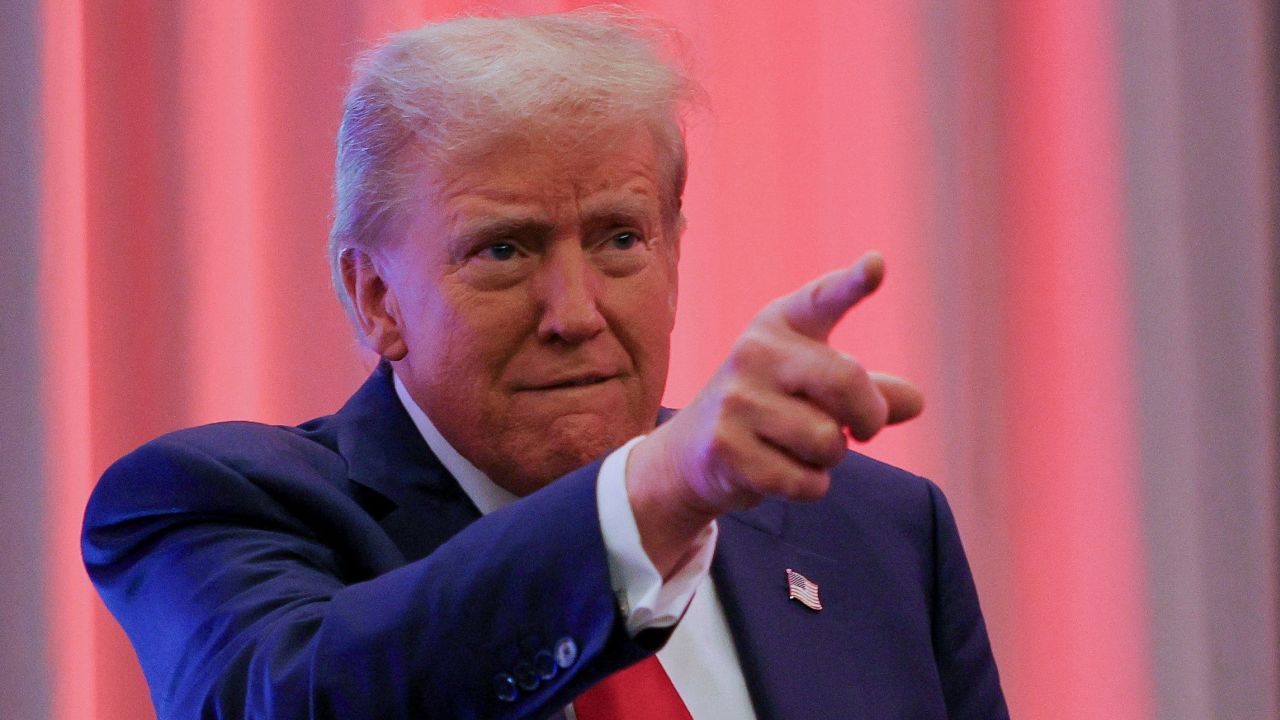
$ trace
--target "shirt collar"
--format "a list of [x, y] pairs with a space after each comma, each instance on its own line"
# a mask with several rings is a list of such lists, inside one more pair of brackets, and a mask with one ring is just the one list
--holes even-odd
[[464, 492], [482, 514], [488, 514], [516, 501], [518, 497], [496, 484], [457, 451], [440, 433], [425, 413], [412, 398], [398, 376], [393, 373], [393, 381], [396, 394], [426, 443], [448, 472], [453, 475]]

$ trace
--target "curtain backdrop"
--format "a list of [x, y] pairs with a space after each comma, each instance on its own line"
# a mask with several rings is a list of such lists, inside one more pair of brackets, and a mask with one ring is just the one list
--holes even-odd
[[[689, 123], [691, 170], [669, 405], [687, 403], [764, 302], [875, 247], [888, 258], [888, 282], [837, 329], [832, 341], [868, 364], [916, 379], [929, 398], [925, 415], [861, 449], [940, 482], [957, 510], [1013, 713], [1022, 719], [1280, 717], [1280, 580], [1277, 576], [1277, 299], [1274, 23], [1263, 0], [896, 1], [653, 0], [631, 4], [679, 27], [711, 103]], [[330, 208], [334, 137], [351, 57], [386, 32], [480, 8], [532, 14], [583, 4], [545, 1], [273, 0], [8, 0], [0, 5], [0, 92], [5, 108], [0, 145], [3, 398], [0, 536], [12, 550], [0, 562], [0, 704], [6, 717], [120, 720], [153, 717], [131, 647], [89, 586], [77, 553], [80, 516], [94, 480], [110, 462], [154, 435], [193, 424], [236, 418], [291, 424], [336, 409], [369, 369], [330, 290], [323, 250]]]

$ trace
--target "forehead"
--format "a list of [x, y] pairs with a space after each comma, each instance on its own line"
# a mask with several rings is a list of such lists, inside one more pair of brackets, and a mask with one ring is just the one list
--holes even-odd
[[553, 135], [539, 138], [509, 137], [491, 143], [480, 152], [470, 153], [440, 170], [428, 170], [426, 203], [448, 219], [499, 207], [514, 210], [523, 208], [533, 212], [554, 212], [569, 204], [584, 212], [598, 206], [618, 205], [644, 211], [656, 210], [659, 206], [661, 169], [656, 145], [649, 131], [628, 129], [594, 135], [589, 139]]

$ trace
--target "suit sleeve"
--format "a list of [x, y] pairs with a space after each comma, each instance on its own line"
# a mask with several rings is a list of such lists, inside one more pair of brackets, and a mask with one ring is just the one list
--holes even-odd
[[934, 522], [934, 593], [932, 626], [934, 652], [949, 717], [953, 719], [989, 720], [1009, 717], [974, 582], [961, 542], [954, 516], [942, 492], [932, 483], [928, 483]]
[[354, 501], [322, 480], [306, 483], [298, 471], [252, 476], [188, 444], [156, 440], [112, 466], [98, 486], [87, 510], [82, 549], [89, 574], [138, 651], [159, 717], [240, 719], [536, 718], [551, 715], [592, 683], [653, 651], [666, 637], [648, 634], [632, 640], [619, 620], [610, 585], [594, 496], [596, 465], [579, 470], [513, 506], [472, 523], [425, 558], [406, 564], [393, 560], [397, 552], [373, 520], [354, 511]]

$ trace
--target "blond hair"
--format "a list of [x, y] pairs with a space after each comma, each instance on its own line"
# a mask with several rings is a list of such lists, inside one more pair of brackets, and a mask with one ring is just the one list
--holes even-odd
[[573, 151], [582, 151], [622, 127], [646, 126], [653, 134], [667, 175], [667, 196], [662, 200], [667, 221], [675, 226], [687, 174], [682, 122], [684, 112], [698, 92], [681, 62], [680, 38], [667, 26], [623, 8], [597, 7], [556, 15], [508, 18], [467, 17], [394, 34], [357, 61], [338, 136], [334, 219], [327, 248], [335, 285], [348, 310], [352, 309], [340, 275], [340, 257], [349, 248], [372, 249], [395, 232], [401, 211], [419, 198], [422, 170], [461, 161], [503, 139], [549, 136], [576, 138]]

